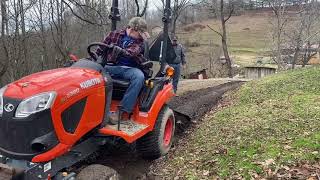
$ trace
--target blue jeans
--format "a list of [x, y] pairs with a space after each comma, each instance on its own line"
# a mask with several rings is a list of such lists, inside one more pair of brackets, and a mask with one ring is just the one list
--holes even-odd
[[137, 100], [139, 94], [144, 84], [145, 78], [143, 72], [139, 69], [131, 67], [123, 66], [105, 66], [106, 71], [110, 74], [112, 78], [121, 79], [130, 81], [130, 84], [123, 98], [120, 103], [121, 109], [123, 111], [130, 113], [132, 112]]
[[180, 76], [181, 70], [181, 64], [169, 64], [170, 66], [174, 68], [175, 71], [173, 79], [173, 83], [172, 83], [173, 85], [174, 93], [177, 93], [177, 89]]

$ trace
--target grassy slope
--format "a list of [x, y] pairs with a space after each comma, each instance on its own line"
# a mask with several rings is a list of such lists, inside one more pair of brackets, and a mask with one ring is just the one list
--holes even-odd
[[194, 131], [191, 138], [183, 148], [175, 153], [166, 165], [168, 172], [172, 175], [185, 177], [189, 179], [199, 179], [217, 177], [243, 177], [247, 179], [256, 176], [266, 176], [266, 171], [272, 171], [279, 167], [292, 165], [303, 160], [309, 162], [313, 162], [320, 158], [319, 152], [320, 148], [320, 126], [319, 122], [320, 118], [320, 68], [313, 68], [286, 72], [269, 77], [259, 81], [253, 81], [246, 84], [236, 93], [228, 98], [232, 99], [233, 105], [222, 110], [205, 118], [203, 123]]

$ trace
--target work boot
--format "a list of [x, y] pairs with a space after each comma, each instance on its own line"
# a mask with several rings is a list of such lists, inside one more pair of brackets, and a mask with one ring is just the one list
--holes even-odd
[[[117, 111], [115, 112], [110, 114], [109, 117], [109, 124], [113, 125], [117, 125], [118, 124], [119, 116], [119, 111]], [[122, 111], [120, 115], [120, 121], [126, 120], [130, 119], [128, 117], [128, 113]]]
[[[117, 111], [118, 112], [111, 113], [109, 116], [109, 124], [113, 125], [117, 125], [119, 120], [119, 112]], [[121, 115], [120, 116], [121, 118]], [[120, 120], [121, 122], [121, 119]]]

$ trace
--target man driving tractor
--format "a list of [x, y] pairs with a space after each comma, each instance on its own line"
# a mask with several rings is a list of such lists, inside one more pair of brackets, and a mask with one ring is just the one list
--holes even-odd
[[97, 54], [101, 55], [107, 59], [108, 63], [105, 67], [106, 71], [109, 72], [112, 78], [119, 79], [128, 80], [130, 84], [120, 103], [118, 112], [110, 114], [110, 124], [117, 124], [119, 118], [118, 114], [120, 113], [120, 121], [124, 117], [126, 112], [128, 116], [132, 112], [138, 96], [144, 84], [145, 80], [144, 73], [138, 68], [142, 66], [140, 65], [148, 60], [143, 57], [144, 51], [144, 42], [150, 37], [147, 31], [147, 24], [145, 20], [139, 17], [133, 17], [129, 22], [126, 28], [120, 30], [116, 30], [109, 33], [103, 41], [103, 43], [110, 45], [114, 45], [113, 51], [103, 51], [100, 49], [98, 49]]

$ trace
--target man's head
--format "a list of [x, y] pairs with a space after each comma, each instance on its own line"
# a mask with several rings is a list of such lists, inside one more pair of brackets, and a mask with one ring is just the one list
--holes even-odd
[[147, 24], [145, 20], [143, 18], [139, 17], [134, 17], [129, 21], [128, 25], [127, 30], [128, 35], [134, 38], [139, 39], [137, 38], [141, 38], [145, 40], [146, 40], [151, 37], [147, 31]]
[[175, 47], [177, 45], [178, 41], [178, 37], [177, 36], [173, 36], [172, 41], [172, 43]]

